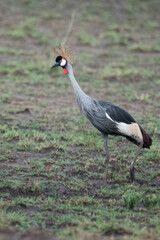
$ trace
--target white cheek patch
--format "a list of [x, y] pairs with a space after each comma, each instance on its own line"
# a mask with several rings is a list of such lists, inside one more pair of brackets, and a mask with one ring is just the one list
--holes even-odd
[[67, 61], [63, 58], [62, 59], [60, 65], [62, 67], [64, 67], [65, 66]]

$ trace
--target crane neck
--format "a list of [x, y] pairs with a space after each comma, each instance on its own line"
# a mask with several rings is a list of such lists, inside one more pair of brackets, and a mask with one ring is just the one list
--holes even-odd
[[75, 78], [73, 71], [72, 65], [68, 62], [66, 67], [68, 71], [68, 75], [73, 87], [76, 97], [77, 98], [81, 98], [85, 97], [90, 98], [81, 88]]
[[67, 61], [67, 65], [66, 68], [68, 72], [68, 75], [73, 87], [76, 97], [78, 103], [81, 111], [84, 113], [84, 111], [83, 111], [86, 107], [87, 106], [89, 107], [90, 104], [88, 103], [91, 103], [91, 99], [81, 88], [75, 78], [73, 71], [72, 65], [68, 62]]

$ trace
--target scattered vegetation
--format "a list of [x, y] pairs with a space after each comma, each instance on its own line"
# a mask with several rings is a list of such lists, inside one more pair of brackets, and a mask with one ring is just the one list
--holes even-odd
[[85, 31], [79, 31], [81, 32], [77, 33], [77, 37], [80, 41], [81, 42], [84, 44], [90, 45], [94, 47], [96, 47], [98, 44], [97, 38]]
[[127, 208], [130, 209], [141, 207], [152, 208], [159, 208], [160, 202], [160, 195], [158, 194], [148, 194], [141, 192], [139, 193], [135, 191], [128, 191], [130, 192], [126, 192], [123, 196], [123, 199]]
[[152, 52], [155, 53], [153, 52], [157, 53], [155, 52], [159, 53], [160, 51], [160, 46], [156, 44], [151, 45], [147, 44], [135, 44], [131, 46], [130, 49], [131, 51], [142, 52], [146, 53], [149, 52], [147, 53]]
[[81, 87], [90, 95], [102, 100], [110, 101], [128, 110], [153, 138], [153, 144], [150, 150], [143, 150], [137, 161], [135, 171], [136, 183], [131, 187], [129, 175], [129, 167], [137, 148], [121, 137], [110, 137], [109, 146], [111, 157], [108, 184], [104, 187], [105, 156], [102, 137], [80, 113], [77, 106], [71, 84], [63, 74], [61, 68], [51, 72], [50, 67], [53, 63], [52, 50], [56, 44], [60, 44], [65, 34], [70, 18], [72, 8], [77, 6], [71, 1], [64, 1], [53, 3], [53, 1], [1, 1], [1, 23], [0, 38], [1, 42], [0, 77], [1, 84], [0, 105], [0, 161], [1, 165], [0, 174], [0, 230], [0, 239], [9, 239], [10, 234], [17, 240], [21, 233], [27, 232], [34, 239], [33, 233], [39, 231], [39, 239], [50, 239], [47, 234], [65, 239], [103, 239], [105, 235], [109, 239], [129, 239], [133, 240], [150, 239], [158, 240], [160, 235], [160, 201], [159, 188], [160, 180], [159, 159], [160, 153], [159, 142], [160, 136], [159, 103], [160, 99], [159, 48], [159, 14], [160, 6], [157, 1], [133, 1], [124, 0], [120, 2], [110, 1], [104, 2], [92, 2], [82, 1], [74, 22], [69, 41], [78, 54], [77, 62], [74, 66], [75, 74]]

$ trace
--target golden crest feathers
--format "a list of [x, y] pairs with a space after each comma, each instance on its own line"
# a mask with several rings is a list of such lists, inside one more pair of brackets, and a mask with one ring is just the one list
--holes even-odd
[[57, 48], [53, 51], [59, 56], [62, 56], [63, 57], [72, 64], [76, 63], [75, 62], [75, 56], [68, 46], [61, 46]]

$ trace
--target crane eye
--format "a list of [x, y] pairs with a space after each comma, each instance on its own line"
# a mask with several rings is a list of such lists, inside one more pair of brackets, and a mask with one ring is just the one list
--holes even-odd
[[67, 62], [65, 58], [62, 58], [60, 65], [62, 67], [64, 67], [67, 63]]

